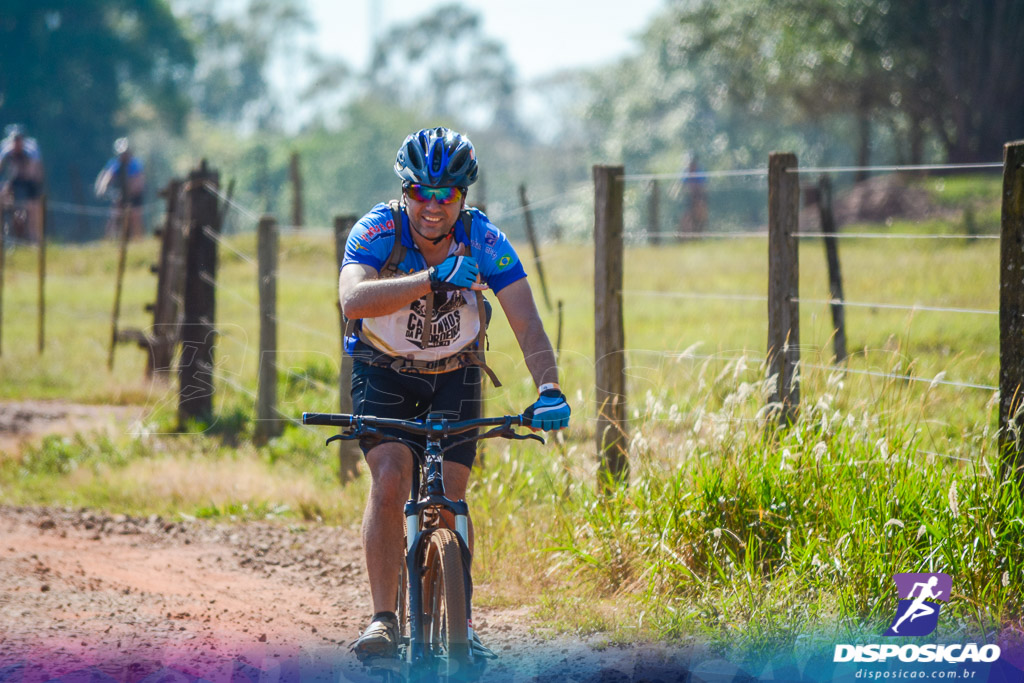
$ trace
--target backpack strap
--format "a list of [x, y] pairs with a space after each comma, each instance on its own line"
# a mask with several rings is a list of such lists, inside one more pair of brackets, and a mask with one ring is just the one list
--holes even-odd
[[381, 277], [395, 277], [398, 273], [399, 265], [405, 257], [406, 252], [406, 248], [402, 242], [402, 214], [399, 201], [392, 199], [388, 203], [392, 216], [395, 227], [395, 240], [390, 254], [380, 272]]

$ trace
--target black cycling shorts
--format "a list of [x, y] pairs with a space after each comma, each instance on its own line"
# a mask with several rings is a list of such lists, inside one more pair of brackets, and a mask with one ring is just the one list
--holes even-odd
[[12, 193], [15, 200], [20, 201], [33, 200], [38, 199], [41, 195], [41, 185], [38, 181], [22, 178], [13, 178], [10, 184]]
[[[440, 412], [451, 420], [479, 419], [481, 412], [480, 388], [481, 376], [480, 367], [471, 366], [444, 373], [424, 374], [397, 371], [354, 360], [352, 374], [353, 413], [378, 417], [412, 420], [425, 418], [429, 412]], [[382, 437], [364, 437], [359, 442], [364, 455], [378, 444], [399, 438], [418, 443], [420, 456], [426, 444], [425, 437], [407, 433], [397, 429], [382, 430]], [[444, 452], [445, 462], [456, 462], [471, 468], [476, 454], [476, 442], [469, 442]], [[467, 432], [462, 434], [444, 438], [441, 442], [443, 447], [476, 433]]]

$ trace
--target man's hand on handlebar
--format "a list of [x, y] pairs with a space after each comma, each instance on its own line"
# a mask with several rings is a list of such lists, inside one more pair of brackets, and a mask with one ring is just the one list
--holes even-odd
[[564, 395], [559, 388], [549, 388], [542, 392], [536, 401], [523, 411], [524, 425], [536, 430], [552, 431], [567, 428], [570, 420], [571, 410]]

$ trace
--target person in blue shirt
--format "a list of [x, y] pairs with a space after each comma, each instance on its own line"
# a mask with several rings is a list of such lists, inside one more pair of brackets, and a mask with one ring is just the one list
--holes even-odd
[[[339, 298], [345, 316], [356, 323], [345, 344], [353, 359], [352, 382], [353, 413], [412, 420], [433, 412], [444, 412], [454, 420], [479, 417], [481, 373], [482, 363], [482, 336], [488, 305], [480, 293], [490, 289], [501, 306], [517, 340], [540, 396], [523, 412], [534, 429], [554, 430], [567, 428], [571, 410], [560, 388], [555, 354], [542, 324], [523, 266], [508, 239], [478, 209], [466, 207], [468, 189], [480, 173], [474, 148], [468, 137], [441, 127], [422, 130], [407, 137], [398, 151], [394, 170], [402, 182], [402, 202], [377, 205], [352, 227], [339, 276]], [[394, 610], [403, 535], [403, 505], [411, 485], [413, 460], [409, 448], [385, 433], [382, 438], [360, 442], [372, 478], [362, 530], [374, 614], [370, 624], [353, 646], [359, 659], [393, 655], [397, 649], [399, 628]], [[464, 499], [476, 448], [474, 441], [445, 452], [445, 493], [453, 500]], [[470, 629], [471, 646], [477, 656], [494, 657]]]
[[145, 186], [145, 176], [143, 164], [133, 153], [127, 137], [117, 138], [114, 144], [115, 155], [105, 165], [96, 178], [94, 188], [96, 196], [100, 198], [109, 196], [113, 199], [115, 208], [107, 227], [107, 238], [116, 238], [124, 228], [122, 221], [126, 219], [129, 238], [140, 238], [144, 233], [142, 209]]

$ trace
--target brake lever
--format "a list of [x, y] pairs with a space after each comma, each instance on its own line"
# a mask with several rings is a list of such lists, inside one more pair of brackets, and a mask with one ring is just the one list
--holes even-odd
[[328, 445], [333, 442], [339, 440], [356, 440], [360, 436], [353, 432], [345, 432], [345, 433], [332, 436], [327, 439], [325, 445]]
[[518, 440], [527, 440], [529, 439], [536, 440], [543, 444], [546, 443], [544, 438], [536, 434], [531, 433], [527, 434], [521, 434], [511, 430], [509, 430], [506, 437], [511, 439]]

